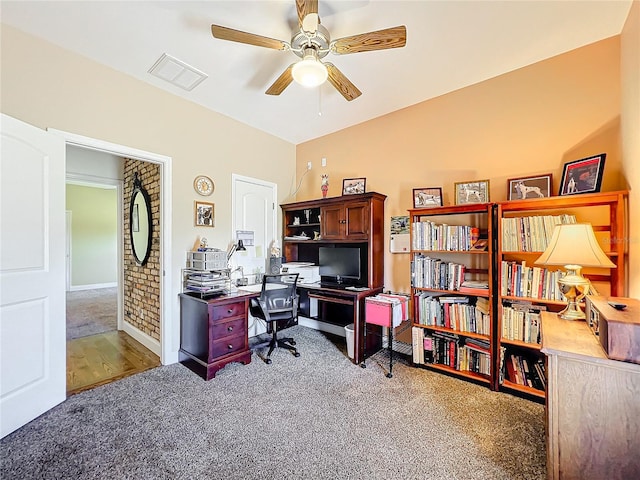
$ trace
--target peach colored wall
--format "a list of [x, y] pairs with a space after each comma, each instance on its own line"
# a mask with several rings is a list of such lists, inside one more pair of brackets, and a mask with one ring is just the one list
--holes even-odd
[[[620, 37], [616, 36], [553, 58], [529, 66], [297, 146], [297, 172], [300, 176], [310, 160], [315, 167], [303, 180], [297, 200], [320, 197], [320, 174], [329, 173], [329, 196], [340, 195], [343, 178], [367, 177], [367, 191], [376, 191], [388, 195], [385, 210], [387, 230], [390, 216], [404, 215], [412, 205], [412, 188], [442, 186], [445, 204], [453, 203], [454, 182], [490, 179], [490, 201], [506, 200], [508, 178], [553, 173], [555, 192], [559, 186], [563, 163], [603, 152], [608, 153], [602, 190], [613, 190], [627, 187], [621, 173], [620, 116]], [[385, 260], [385, 288], [396, 291], [409, 292], [409, 255], [387, 253]], [[320, 168], [321, 157], [327, 158], [327, 167]], [[388, 253], [389, 235], [387, 231], [385, 248]]]
[[629, 283], [629, 296], [640, 299], [640, 242], [640, 195], [634, 192], [640, 191], [640, 1], [634, 1], [621, 35], [621, 56], [622, 102], [621, 110], [622, 126], [622, 135], [623, 169], [631, 191], [629, 211], [636, 214], [629, 216], [629, 263], [635, 267], [629, 269], [630, 274]]

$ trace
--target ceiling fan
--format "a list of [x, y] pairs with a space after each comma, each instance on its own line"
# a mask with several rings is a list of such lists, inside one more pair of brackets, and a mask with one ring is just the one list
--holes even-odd
[[212, 34], [215, 38], [274, 49], [291, 51], [301, 59], [288, 67], [264, 93], [271, 95], [280, 95], [293, 80], [303, 85], [311, 87], [324, 83], [327, 79], [343, 96], [348, 102], [361, 95], [361, 91], [332, 63], [320, 61], [330, 52], [338, 55], [403, 47], [406, 43], [406, 26], [399, 26], [331, 40], [328, 30], [321, 25], [318, 13], [318, 0], [295, 0], [298, 19], [298, 29], [294, 31], [290, 42], [270, 38], [217, 25], [211, 25]]

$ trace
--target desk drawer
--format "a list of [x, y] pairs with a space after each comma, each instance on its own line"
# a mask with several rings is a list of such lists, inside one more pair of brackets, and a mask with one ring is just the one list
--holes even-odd
[[219, 321], [211, 324], [211, 335], [212, 341], [220, 339], [224, 337], [237, 335], [245, 333], [245, 318], [244, 316], [241, 318], [237, 318], [232, 320], [224, 321]]
[[220, 357], [240, 351], [245, 350], [246, 336], [242, 334], [231, 337], [227, 337], [213, 341], [210, 347], [210, 354], [209, 363]]
[[223, 305], [211, 305], [210, 308], [211, 310], [210, 314], [212, 321], [216, 321], [227, 318], [238, 316], [245, 316], [245, 301], [240, 301], [238, 302], [230, 303]]

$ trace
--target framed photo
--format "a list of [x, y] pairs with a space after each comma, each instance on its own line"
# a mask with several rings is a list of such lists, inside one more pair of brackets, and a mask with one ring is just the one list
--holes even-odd
[[366, 178], [353, 178], [349, 179], [343, 179], [343, 190], [342, 194], [345, 195], [358, 194], [365, 193]]
[[484, 203], [489, 202], [489, 180], [478, 180], [480, 181], [461, 182], [457, 182], [454, 184], [455, 190], [455, 204], [458, 205], [473, 203]]
[[442, 194], [442, 188], [438, 187], [430, 187], [426, 188], [421, 188], [413, 189], [413, 208], [431, 208], [443, 205]]
[[207, 202], [195, 201], [195, 226], [201, 226], [214, 227], [214, 204]]
[[542, 175], [516, 178], [508, 180], [508, 200], [550, 197], [552, 196], [552, 188], [553, 184], [552, 179], [552, 174], [546, 174]]
[[605, 152], [598, 155], [577, 160], [566, 163], [564, 167], [560, 186], [559, 195], [567, 195], [599, 192], [601, 185], [606, 156]]

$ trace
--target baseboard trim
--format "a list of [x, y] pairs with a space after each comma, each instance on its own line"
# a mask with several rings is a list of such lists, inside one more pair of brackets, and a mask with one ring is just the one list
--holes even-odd
[[153, 338], [146, 334], [127, 322], [123, 320], [123, 331], [150, 350], [159, 357], [162, 358], [161, 351], [161, 346], [159, 341]]
[[117, 282], [113, 282], [111, 283], [89, 284], [84, 285], [80, 285], [70, 286], [69, 292], [70, 291], [78, 291], [96, 289], [109, 288], [116, 287], [118, 286]]

